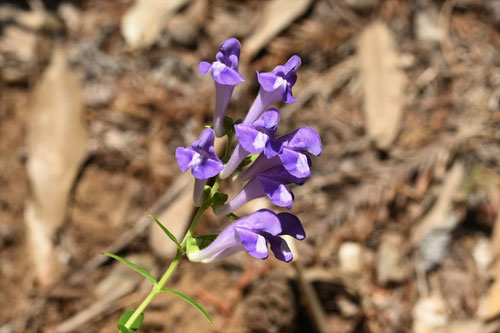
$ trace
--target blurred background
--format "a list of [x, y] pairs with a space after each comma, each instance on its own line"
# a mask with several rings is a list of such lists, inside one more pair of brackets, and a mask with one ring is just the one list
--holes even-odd
[[[168, 286], [197, 299], [214, 319], [212, 326], [190, 305], [170, 294], [157, 297], [146, 312], [142, 332], [443, 332], [472, 333], [499, 332], [500, 298], [500, 0], [403, 0], [276, 0], [264, 1], [196, 0], [44, 1], [0, 1], [0, 332], [114, 332], [121, 313], [138, 305], [150, 289], [149, 283], [126, 267], [105, 257], [102, 252], [118, 253], [160, 275], [175, 253], [171, 242], [146, 216], [153, 213], [180, 238], [192, 217], [191, 176], [181, 174], [174, 157], [175, 147], [189, 145], [212, 119], [215, 96], [211, 77], [198, 74], [199, 61], [213, 61], [219, 43], [231, 36], [242, 40], [240, 70], [247, 80], [236, 88], [227, 114], [234, 119], [243, 118], [258, 90], [255, 71], [268, 71], [297, 53], [303, 61], [294, 90], [297, 103], [278, 106], [282, 114], [279, 135], [304, 125], [315, 128], [323, 139], [323, 155], [313, 161], [313, 177], [305, 186], [295, 188], [294, 212], [303, 221], [308, 237], [293, 245], [297, 260], [289, 265], [271, 258], [260, 262], [243, 253], [216, 264], [205, 265], [183, 262]], [[230, 222], [207, 214], [198, 231], [206, 234], [219, 231]], [[246, 213], [269, 204], [264, 200], [247, 205]], [[223, 184], [230, 193], [237, 193], [240, 185]]]

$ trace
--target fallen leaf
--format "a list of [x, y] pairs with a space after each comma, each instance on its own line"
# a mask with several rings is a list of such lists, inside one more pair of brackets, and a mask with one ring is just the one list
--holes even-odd
[[400, 124], [404, 100], [403, 96], [406, 80], [402, 71], [399, 67], [400, 57], [396, 49], [394, 39], [388, 27], [384, 23], [376, 22], [369, 25], [361, 34], [358, 49], [358, 58], [364, 93], [363, 99], [366, 129], [369, 136], [376, 144], [380, 148], [384, 149], [389, 147], [396, 137]]
[[451, 237], [451, 233], [458, 223], [458, 217], [452, 209], [452, 205], [453, 197], [458, 190], [464, 177], [464, 165], [460, 162], [456, 162], [444, 177], [443, 184], [440, 190], [436, 201], [430, 210], [415, 227], [411, 233], [411, 241], [413, 245], [418, 247], [418, 258], [417, 266], [424, 271], [431, 269], [442, 261], [447, 252], [447, 246]]
[[244, 56], [250, 59], [254, 57], [263, 48], [278, 34], [304, 13], [309, 7], [312, 1], [310, 0], [274, 0], [267, 3], [265, 7], [262, 11], [263, 13], [259, 24], [257, 28], [243, 43]]
[[25, 217], [28, 229], [29, 246], [34, 260], [37, 277], [41, 284], [45, 285], [54, 280], [57, 264], [54, 256], [53, 241], [54, 234], [63, 222], [68, 195], [79, 168], [86, 154], [87, 131], [82, 124], [81, 117], [84, 103], [81, 84], [77, 74], [70, 70], [64, 50], [60, 48], [55, 48], [50, 65], [45, 72], [42, 79], [35, 88], [28, 127], [28, 135], [27, 144], [29, 156], [27, 168], [32, 194], [25, 207]]
[[500, 315], [500, 260], [499, 262], [500, 254], [500, 247], [497, 245], [500, 240], [500, 213], [498, 213], [494, 225], [493, 231], [493, 235], [490, 246], [492, 253], [492, 255], [495, 261], [492, 266], [491, 271], [495, 279], [488, 292], [486, 304], [483, 313], [480, 314], [483, 319], [487, 320], [491, 319]]
[[153, 44], [166, 24], [170, 16], [183, 5], [187, 4], [191, 0], [136, 0], [134, 4], [129, 8], [123, 17], [121, 23], [121, 31], [128, 45], [133, 49], [145, 48]]
[[446, 223], [449, 222], [450, 213], [452, 209], [452, 200], [460, 185], [464, 177], [464, 166], [461, 162], [456, 162], [447, 173], [443, 181], [443, 184], [439, 192], [437, 200], [431, 209], [416, 226], [412, 232], [411, 240], [413, 244], [419, 243], [425, 235], [435, 229], [444, 229], [448, 230], [451, 227], [455, 227]]

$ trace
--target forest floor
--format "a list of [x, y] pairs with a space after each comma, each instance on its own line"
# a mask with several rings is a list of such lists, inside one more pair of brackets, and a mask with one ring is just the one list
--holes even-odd
[[[157, 297], [147, 310], [141, 332], [440, 332], [471, 333], [500, 332], [500, 0], [413, 1], [393, 0], [300, 0], [242, 1], [174, 0], [159, 4], [155, 0], [83, 1], [1, 1], [0, 12], [0, 332], [115, 332], [118, 319], [125, 310], [134, 309], [149, 292], [150, 284], [128, 268], [104, 256], [104, 252], [118, 253], [160, 275], [173, 257], [172, 243], [147, 217], [152, 212], [179, 237], [192, 216], [191, 177], [182, 175], [174, 158], [175, 147], [189, 145], [211, 121], [215, 98], [211, 77], [198, 74], [199, 61], [213, 61], [219, 42], [234, 36], [243, 42], [239, 69], [247, 80], [236, 88], [227, 114], [235, 119], [243, 118], [258, 90], [255, 71], [269, 71], [296, 53], [303, 59], [293, 93], [299, 102], [280, 105], [280, 135], [304, 125], [320, 132], [324, 153], [313, 161], [313, 176], [304, 186], [295, 188], [294, 213], [302, 220], [308, 238], [292, 244], [298, 260], [289, 265], [273, 259], [255, 260], [244, 252], [212, 265], [183, 261], [168, 286], [195, 298], [213, 318], [212, 326], [189, 304], [171, 294]], [[230, 222], [206, 213], [198, 232], [214, 234]], [[269, 203], [259, 199], [245, 208], [247, 214]], [[45, 171], [36, 166], [39, 159], [51, 166]], [[234, 195], [240, 185], [223, 184]]]

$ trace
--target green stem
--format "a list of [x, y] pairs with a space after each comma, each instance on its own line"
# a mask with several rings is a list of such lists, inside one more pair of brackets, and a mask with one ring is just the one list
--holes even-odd
[[[209, 206], [207, 203], [204, 203], [198, 210], [188, 230], [181, 243], [181, 248], [177, 250], [176, 256], [167, 269], [157, 284], [153, 286], [152, 290], [148, 295], [138, 307], [124, 325], [126, 328], [130, 328], [132, 325], [151, 302], [154, 298], [156, 296], [161, 292], [163, 287], [170, 278], [175, 271], [181, 260], [184, 253], [187, 240], [194, 232], [200, 220], [203, 213]], [[217, 179], [212, 190], [212, 192], [214, 187], [218, 187], [220, 180], [218, 182]]]

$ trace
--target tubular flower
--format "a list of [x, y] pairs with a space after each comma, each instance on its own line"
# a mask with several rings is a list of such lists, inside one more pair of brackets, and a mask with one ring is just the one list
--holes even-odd
[[191, 147], [177, 147], [175, 155], [180, 169], [184, 172], [191, 168], [192, 173], [195, 178], [195, 184], [194, 197], [195, 205], [200, 207], [203, 195], [203, 189], [208, 179], [215, 176], [222, 171], [224, 167], [222, 162], [215, 153], [214, 142], [214, 131], [211, 129], [205, 129], [201, 134], [198, 140], [193, 143]]
[[298, 178], [308, 178], [312, 175], [310, 167], [311, 163], [310, 158], [305, 153], [309, 153], [315, 156], [319, 156], [322, 151], [322, 146], [319, 134], [313, 129], [309, 127], [302, 127], [271, 142], [266, 148], [263, 155], [259, 156], [255, 162], [247, 169], [240, 174], [238, 180], [247, 180], [253, 177], [257, 174], [269, 168], [281, 165], [292, 175]]
[[219, 49], [221, 51], [216, 54], [216, 61], [211, 64], [204, 61], [199, 64], [199, 71], [203, 75], [211, 71], [215, 82], [216, 94], [216, 103], [214, 117], [214, 128], [217, 137], [222, 137], [224, 133], [223, 123], [225, 114], [235, 85], [245, 81], [243, 77], [238, 70], [238, 66], [241, 46], [239, 41], [233, 37], [220, 44]]
[[190, 261], [207, 263], [222, 259], [240, 251], [246, 251], [255, 258], [264, 259], [269, 256], [268, 244], [270, 244], [271, 249], [277, 259], [287, 262], [292, 260], [293, 256], [285, 240], [278, 236], [283, 235], [289, 235], [299, 240], [305, 239], [305, 233], [300, 221], [297, 217], [289, 213], [282, 213], [278, 214], [266, 209], [262, 209], [248, 216], [241, 218], [225, 228], [211, 244], [199, 251], [187, 253]]
[[233, 199], [228, 203], [215, 209], [215, 213], [218, 215], [226, 215], [233, 212], [248, 202], [257, 198], [267, 196], [276, 206], [283, 207], [292, 208], [294, 198], [293, 194], [287, 185], [290, 184], [303, 185], [306, 179], [301, 179], [293, 176], [282, 166], [278, 165], [264, 171], [253, 177]]
[[284, 65], [280, 65], [274, 68], [271, 72], [263, 73], [257, 72], [258, 81], [261, 86], [259, 92], [246, 117], [242, 123], [247, 124], [252, 123], [259, 115], [265, 109], [272, 104], [282, 99], [286, 103], [293, 103], [297, 101], [292, 94], [292, 88], [297, 79], [296, 71], [297, 71], [301, 64], [300, 56], [293, 55]]
[[279, 121], [279, 112], [275, 108], [271, 108], [263, 113], [253, 124], [239, 124], [235, 125], [235, 132], [239, 142], [220, 176], [223, 179], [229, 177], [244, 159], [244, 158], [250, 154], [256, 154], [260, 153], [271, 144], [277, 129], [277, 125]]

